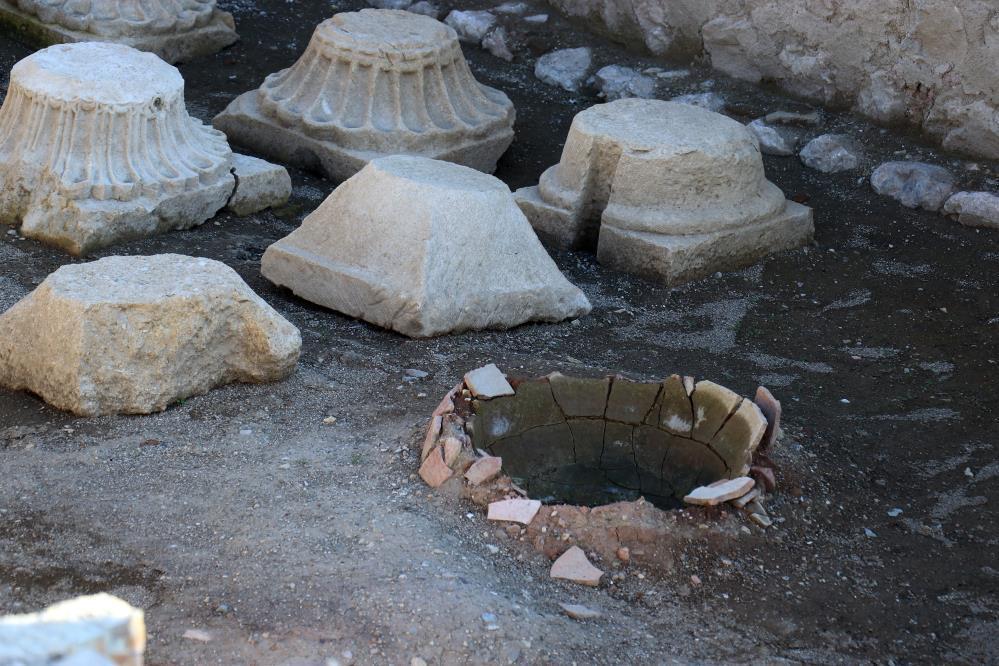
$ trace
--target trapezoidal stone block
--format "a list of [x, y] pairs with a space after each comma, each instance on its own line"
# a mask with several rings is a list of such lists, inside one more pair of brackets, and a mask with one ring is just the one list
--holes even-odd
[[368, 9], [340, 14], [318, 25], [303, 56], [290, 68], [268, 76], [259, 89], [241, 95], [213, 120], [234, 142], [281, 161], [322, 172], [338, 182], [349, 178], [374, 158], [393, 154], [408, 154], [449, 161], [490, 173], [513, 139], [514, 107], [504, 93], [478, 83], [470, 72], [453, 29], [433, 19], [406, 11]]
[[123, 413], [150, 413], [163, 410], [176, 401], [204, 393], [217, 386], [234, 382], [260, 383], [281, 380], [294, 370], [302, 344], [299, 331], [257, 296], [229, 266], [213, 260], [175, 255], [144, 256], [111, 257], [88, 263], [63, 266], [46, 278], [38, 288], [0, 316], [0, 384], [12, 390], [28, 390], [56, 407], [83, 416]]
[[231, 14], [217, 9], [215, 0], [86, 0], [0, 0], [0, 21], [32, 41], [45, 45], [82, 42], [112, 42], [153, 53], [169, 63], [173, 63], [214, 53], [238, 40]]
[[[177, 69], [153, 55], [117, 44], [85, 43], [49, 47], [22, 60], [12, 68], [8, 93], [0, 110], [0, 220], [21, 226], [21, 233], [79, 255], [124, 240], [196, 226], [215, 215], [231, 199], [239, 201], [241, 214], [284, 200], [292, 188], [284, 168], [232, 153], [224, 134], [189, 116], [184, 101], [184, 82]], [[237, 193], [236, 174], [247, 171]]]
[[810, 209], [786, 200], [778, 188], [765, 178], [758, 142], [746, 127], [722, 115], [693, 106], [657, 100], [625, 99], [588, 108], [575, 117], [559, 164], [544, 171], [538, 186], [518, 190], [514, 197], [540, 235], [561, 247], [577, 247], [596, 244], [601, 263], [675, 284], [717, 271], [742, 267], [770, 253], [809, 243], [814, 233]]
[[307, 300], [412, 337], [426, 337], [473, 329], [508, 328], [530, 321], [554, 322], [588, 313], [591, 306], [583, 293], [565, 279], [545, 250], [500, 180], [463, 166], [419, 157], [399, 155], [376, 159], [336, 189], [299, 229], [269, 247], [262, 258], [262, 275]]

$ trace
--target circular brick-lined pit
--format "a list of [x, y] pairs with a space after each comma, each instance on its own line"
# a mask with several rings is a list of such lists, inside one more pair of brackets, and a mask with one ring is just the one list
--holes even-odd
[[[758, 486], [722, 509], [694, 507], [674, 511], [694, 489], [748, 475], [758, 448], [774, 441], [780, 405], [762, 388], [754, 402], [714, 383], [675, 375], [660, 383], [637, 382], [618, 377], [594, 379], [566, 377], [558, 373], [531, 380], [508, 379], [493, 365], [471, 372], [444, 399], [435, 411], [423, 447], [420, 475], [430, 486], [455, 489], [481, 505], [490, 505], [490, 518], [506, 521], [508, 534], [530, 540], [539, 550], [554, 558], [577, 543], [599, 557], [615, 558], [621, 549], [631, 550], [651, 563], [672, 568], [677, 542], [726, 538], [746, 529], [732, 509], [743, 509], [757, 525], [770, 524], [759, 499], [773, 477], [770, 469], [752, 467], [753, 476], [760, 476]], [[494, 503], [514, 499], [500, 509]]]

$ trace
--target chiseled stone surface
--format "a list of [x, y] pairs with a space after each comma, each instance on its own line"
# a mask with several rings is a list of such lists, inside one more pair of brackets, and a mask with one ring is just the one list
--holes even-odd
[[893, 198], [907, 208], [920, 208], [932, 211], [939, 210], [955, 190], [955, 178], [946, 168], [919, 162], [901, 161], [883, 163], [875, 169], [870, 178], [873, 189], [879, 194]]
[[245, 216], [268, 208], [281, 206], [286, 203], [292, 193], [292, 184], [290, 176], [284, 167], [270, 163], [255, 157], [238, 154], [232, 154], [232, 165], [235, 170], [236, 184], [235, 191], [226, 207], [238, 216]]
[[709, 506], [714, 506], [743, 496], [753, 488], [755, 484], [754, 479], [747, 477], [739, 477], [710, 485], [696, 488], [691, 493], [684, 497], [684, 501], [689, 504]]
[[173, 403], [230, 382], [267, 382], [282, 379], [295, 369], [301, 346], [300, 332], [257, 296], [232, 269], [217, 261], [174, 255], [158, 255], [146, 257], [111, 257], [88, 263], [63, 266], [46, 278], [39, 287], [0, 316], [0, 384], [13, 390], [29, 390], [56, 407], [86, 416], [121, 413], [149, 413], [163, 410]]
[[655, 100], [626, 99], [588, 108], [574, 118], [560, 163], [545, 171], [537, 187], [518, 190], [515, 198], [539, 234], [560, 246], [576, 247], [591, 244], [596, 237], [598, 258], [611, 267], [650, 276], [674, 284], [725, 269], [741, 267], [775, 251], [807, 244], [813, 233], [810, 209], [786, 201], [778, 188], [766, 180], [757, 139], [743, 125], [724, 116], [689, 105]]
[[69, 664], [92, 665], [108, 663], [118, 666], [142, 666], [146, 640], [146, 632], [143, 611], [114, 596], [102, 593], [76, 598], [54, 604], [37, 613], [0, 616], [0, 664], [15, 666], [36, 666], [52, 664]]
[[9, 90], [0, 112], [0, 219], [21, 225], [21, 233], [80, 255], [121, 241], [199, 225], [225, 206], [237, 187], [231, 169], [252, 170], [236, 204], [243, 210], [255, 209], [255, 203], [276, 201], [275, 187], [262, 185], [260, 174], [280, 168], [252, 158], [233, 155], [224, 135], [188, 115], [184, 101], [184, 83], [179, 71], [153, 55], [114, 43], [83, 43], [49, 47], [22, 60], [12, 68]]
[[550, 578], [567, 580], [584, 585], [595, 587], [599, 585], [603, 572], [591, 564], [583, 550], [577, 546], [572, 546], [553, 563], [550, 572]]
[[80, 2], [76, 0], [0, 0], [0, 22], [6, 22], [19, 28], [19, 32], [30, 35], [46, 44], [82, 42], [114, 42], [152, 53], [171, 63], [214, 53], [238, 40], [231, 14], [217, 9], [215, 0], [104, 0], [100, 2]]
[[794, 95], [833, 105], [853, 104], [855, 109], [880, 122], [907, 122], [921, 127], [949, 149], [999, 159], [999, 68], [995, 68], [999, 29], [999, 18], [993, 1], [975, 0], [901, 2], [889, 0], [552, 0], [552, 4], [571, 16], [590, 21], [620, 42], [645, 46], [654, 53], [688, 57], [706, 55], [714, 67], [731, 76], [753, 82], [769, 81]]
[[250, 147], [256, 152], [300, 167], [320, 170], [337, 182], [347, 179], [376, 157], [397, 154], [416, 155], [459, 163], [490, 174], [513, 139], [514, 107], [505, 94], [476, 82], [469, 70], [454, 29], [428, 17], [405, 11], [366, 9], [356, 12], [338, 14], [317, 27], [303, 56], [291, 67], [268, 76], [260, 88], [240, 96], [212, 121], [236, 143]]
[[551, 260], [512, 199], [507, 187], [495, 178], [458, 165], [411, 156], [394, 156], [375, 160], [340, 187], [290, 235], [269, 247], [262, 258], [262, 274], [273, 282], [288, 287], [307, 300], [413, 337], [425, 337], [473, 329], [508, 328], [530, 321], [558, 321], [588, 313], [591, 306], [581, 291], [568, 282]]
[[991, 192], [959, 192], [948, 198], [943, 207], [943, 213], [956, 217], [961, 224], [974, 227], [984, 227], [999, 229], [999, 195]]

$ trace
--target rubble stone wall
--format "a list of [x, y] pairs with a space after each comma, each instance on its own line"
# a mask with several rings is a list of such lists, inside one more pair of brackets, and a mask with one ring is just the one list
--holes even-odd
[[754, 82], [769, 81], [798, 96], [834, 107], [848, 106], [882, 123], [906, 122], [921, 127], [949, 150], [989, 158], [999, 157], [999, 1], [982, 0], [548, 0], [565, 14], [585, 20], [617, 40], [643, 45], [657, 55], [704, 55], [716, 69], [734, 77]]

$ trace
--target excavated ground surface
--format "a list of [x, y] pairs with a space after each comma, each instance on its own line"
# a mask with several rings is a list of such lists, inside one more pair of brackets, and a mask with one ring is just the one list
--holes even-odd
[[[108, 590], [147, 610], [150, 664], [407, 663], [416, 655], [431, 663], [638, 663], [782, 660], [822, 663], [865, 661], [984, 663], [999, 661], [999, 508], [996, 363], [999, 359], [999, 233], [967, 229], [934, 214], [910, 211], [874, 195], [856, 173], [829, 177], [803, 168], [794, 158], [766, 158], [772, 180], [816, 209], [817, 242], [809, 251], [785, 253], [749, 269], [671, 290], [602, 268], [587, 254], [556, 253], [556, 261], [594, 302], [594, 313], [578, 322], [414, 342], [310, 305], [268, 284], [258, 272], [265, 246], [290, 232], [332, 189], [332, 183], [294, 171], [295, 197], [284, 209], [240, 220], [225, 214], [201, 228], [116, 247], [113, 254], [179, 252], [224, 260], [303, 332], [304, 350], [298, 373], [276, 386], [230, 386], [149, 417], [74, 419], [26, 395], [0, 391], [0, 612], [23, 612], [73, 595]], [[432, 495], [416, 477], [418, 427], [462, 373], [489, 361], [522, 375], [623, 373], [640, 380], [681, 372], [711, 379], [747, 396], [764, 383], [784, 402], [786, 438], [776, 454], [783, 493], [767, 504], [778, 525], [719, 549], [695, 544], [679, 555], [677, 572], [659, 577], [632, 562], [614, 584], [595, 591], [548, 580], [548, 560], [487, 522], [471, 503]], [[191, 112], [206, 120], [268, 73], [295, 61], [316, 23], [334, 10], [326, 2], [221, 1], [234, 12], [243, 41], [225, 53], [183, 66]], [[533, 57], [511, 65], [469, 46], [469, 60], [480, 79], [506, 90], [518, 105], [518, 137], [498, 173], [512, 187], [530, 184], [557, 158], [572, 114], [595, 100], [568, 96], [533, 79]], [[70, 257], [31, 241], [0, 233], [0, 311], [9, 306]], [[875, 160], [907, 153], [952, 166], [965, 183], [997, 187], [988, 164], [973, 172], [911, 138], [881, 132], [846, 116], [828, 115], [824, 127], [859, 132]], [[599, 63], [651, 63], [560, 21], [530, 40], [535, 48], [597, 44]], [[764, 111], [798, 107], [785, 99], [716, 78], [717, 86], [745, 121]], [[578, 622], [561, 614], [558, 602], [581, 602], [604, 613], [598, 621]], [[0, 73], [31, 51], [0, 36]], [[673, 84], [686, 93], [713, 75], [695, 68], [693, 77]], [[191, 627], [210, 633], [209, 643], [181, 637]], [[407, 367], [428, 371], [426, 380], [404, 381]]]

